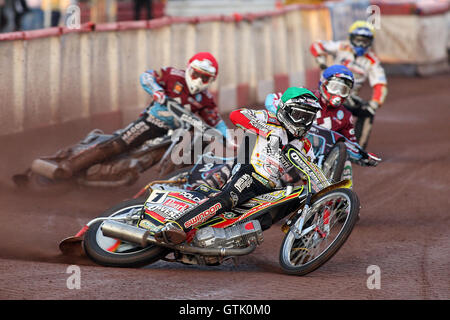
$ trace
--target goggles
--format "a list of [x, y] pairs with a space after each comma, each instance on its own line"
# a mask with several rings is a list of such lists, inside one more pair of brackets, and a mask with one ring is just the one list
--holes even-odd
[[352, 88], [345, 83], [345, 82], [337, 80], [331, 79], [325, 85], [326, 89], [330, 94], [334, 95], [338, 95], [342, 97], [347, 97], [350, 93], [351, 89]]
[[213, 77], [211, 75], [195, 70], [197, 69], [191, 68], [190, 71], [190, 77], [194, 80], [200, 78], [203, 83], [206, 84], [210, 82]]
[[316, 113], [312, 111], [306, 110], [300, 107], [296, 106], [287, 106], [288, 108], [288, 114], [294, 123], [300, 123], [306, 125], [307, 125], [311, 124], [314, 120], [316, 116]]
[[359, 35], [352, 35], [351, 38], [351, 42], [354, 46], [359, 47], [368, 48], [372, 43], [372, 38], [370, 37]]

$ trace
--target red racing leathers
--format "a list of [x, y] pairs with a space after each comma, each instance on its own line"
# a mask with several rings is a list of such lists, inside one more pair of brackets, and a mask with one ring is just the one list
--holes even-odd
[[351, 112], [349, 111], [342, 105], [335, 107], [330, 106], [322, 99], [318, 90], [312, 92], [318, 97], [320, 97], [319, 100], [322, 110], [318, 111], [316, 119], [315, 124], [339, 133], [351, 141], [356, 143], [357, 141], [355, 134], [354, 119]]
[[147, 111], [150, 115], [161, 121], [170, 128], [174, 128], [173, 116], [169, 113], [163, 103], [166, 98], [170, 98], [175, 100], [193, 113], [198, 115], [209, 125], [218, 129], [225, 135], [226, 127], [220, 115], [216, 104], [211, 93], [207, 90], [193, 95], [190, 94], [185, 78], [185, 71], [170, 67], [165, 67], [157, 71], [153, 70], [149, 70], [143, 73], [140, 78], [141, 84], [145, 91], [149, 93], [152, 97], [159, 96], [159, 99], [152, 104]]

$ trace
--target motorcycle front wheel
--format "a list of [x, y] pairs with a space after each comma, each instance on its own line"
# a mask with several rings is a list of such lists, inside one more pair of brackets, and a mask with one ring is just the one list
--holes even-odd
[[331, 259], [342, 246], [348, 238], [352, 231], [356, 223], [360, 207], [359, 199], [355, 193], [349, 189], [335, 189], [324, 194], [314, 201], [311, 205], [309, 212], [302, 230], [296, 230], [290, 229], [284, 239], [280, 250], [279, 261], [282, 268], [286, 273], [300, 276], [305, 275], [317, 269]]
[[[83, 243], [85, 252], [88, 257], [96, 263], [104, 266], [113, 267], [141, 267], [155, 262], [161, 259], [168, 253], [167, 249], [155, 245], [151, 245], [143, 248], [137, 245], [128, 243], [104, 236], [101, 230], [102, 220], [90, 226], [85, 235]], [[132, 199], [124, 202], [104, 212], [100, 217], [125, 217], [135, 214], [143, 208], [145, 200], [139, 199]], [[138, 220], [126, 222], [136, 226]]]
[[340, 141], [335, 144], [326, 157], [322, 165], [322, 169], [326, 177], [334, 183], [341, 181], [342, 176], [344, 169], [345, 164], [347, 157], [347, 152], [345, 143]]

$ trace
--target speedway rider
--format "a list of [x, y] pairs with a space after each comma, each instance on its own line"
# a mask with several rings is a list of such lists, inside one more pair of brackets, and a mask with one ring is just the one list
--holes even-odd
[[169, 222], [163, 229], [155, 234], [155, 238], [161, 242], [176, 244], [183, 242], [190, 230], [210, 219], [258, 195], [271, 192], [275, 188], [282, 187], [284, 183], [294, 182], [300, 178], [299, 172], [286, 156], [286, 152], [296, 152], [296, 159], [302, 159], [302, 166], [306, 166], [311, 176], [313, 188], [318, 191], [328, 185], [328, 181], [321, 171], [307, 159], [315, 158], [310, 143], [304, 136], [312, 124], [317, 112], [321, 109], [319, 102], [312, 92], [304, 88], [292, 88], [286, 90], [279, 102], [276, 115], [265, 110], [259, 110], [241, 109], [233, 111], [230, 115], [231, 121], [237, 126], [256, 135], [256, 139], [246, 154], [249, 161], [240, 161], [234, 166], [231, 177], [218, 194], [202, 203], [188, 212], [176, 221]]
[[[335, 64], [341, 64], [347, 66], [352, 72], [355, 79], [355, 83], [352, 92], [345, 105], [357, 119], [355, 126], [356, 135], [358, 142], [363, 148], [367, 147], [368, 139], [370, 134], [377, 109], [383, 105], [387, 94], [387, 81], [384, 70], [379, 60], [371, 49], [375, 35], [375, 31], [373, 25], [365, 21], [355, 21], [348, 30], [349, 39], [344, 41], [317, 41], [312, 44], [310, 48], [311, 53], [315, 58], [321, 69], [326, 69], [326, 56], [331, 55]], [[363, 104], [357, 97], [359, 90], [367, 79], [372, 89], [372, 95], [371, 99], [367, 104]]]
[[209, 88], [218, 75], [218, 64], [213, 55], [207, 52], [201, 52], [194, 55], [189, 61], [186, 70], [181, 70], [171, 67], [165, 67], [159, 70], [147, 70], [140, 76], [140, 82], [145, 91], [149, 93], [153, 99], [152, 103], [140, 114], [139, 118], [123, 129], [115, 132], [112, 138], [92, 148], [70, 157], [59, 164], [61, 168], [61, 178], [69, 178], [77, 172], [110, 157], [139, 146], [148, 140], [165, 135], [169, 130], [177, 127], [173, 117], [164, 104], [168, 98], [173, 99], [197, 115], [209, 125], [216, 128], [225, 136], [227, 127], [220, 116], [212, 95], [207, 89]]
[[[354, 121], [351, 112], [346, 109], [343, 105], [353, 86], [354, 80], [352, 72], [346, 67], [342, 65], [334, 65], [325, 69], [321, 76], [318, 89], [312, 92], [319, 97], [319, 102], [322, 108], [318, 112], [314, 123], [327, 129], [340, 133], [350, 141], [357, 144], [354, 127]], [[267, 96], [265, 102], [266, 108], [270, 111], [274, 112], [282, 93], [272, 93]], [[352, 168], [350, 160], [347, 158], [344, 168], [342, 179], [352, 180]], [[359, 160], [359, 164], [364, 165], [374, 165], [370, 159], [363, 158]]]

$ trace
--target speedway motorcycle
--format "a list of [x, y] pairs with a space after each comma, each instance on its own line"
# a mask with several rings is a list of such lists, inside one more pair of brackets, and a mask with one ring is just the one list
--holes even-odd
[[[358, 144], [352, 142], [339, 133], [314, 124], [308, 132], [306, 136], [312, 144], [315, 157], [314, 163], [324, 174], [326, 178], [332, 182], [340, 182], [342, 177], [346, 160], [350, 159], [351, 162], [363, 165], [368, 165], [375, 166], [383, 160], [372, 153], [365, 152]], [[179, 181], [184, 181], [182, 188], [187, 190], [191, 190], [203, 184], [216, 189], [220, 189], [230, 177], [233, 166], [237, 163], [237, 157], [228, 157], [218, 156], [210, 152], [198, 156], [197, 162], [192, 166], [185, 167], [170, 173], [164, 177], [166, 180]], [[136, 194], [134, 198], [145, 196], [148, 191], [148, 184]], [[361, 162], [365, 159], [370, 159], [369, 163]]]
[[[60, 243], [61, 252], [68, 253], [81, 244], [84, 252], [91, 260], [103, 266], [120, 267], [141, 267], [161, 260], [192, 265], [218, 265], [229, 259], [250, 254], [264, 241], [263, 232], [284, 219], [281, 230], [286, 233], [279, 252], [279, 263], [286, 273], [296, 275], [304, 275], [313, 271], [328, 261], [342, 246], [349, 236], [356, 222], [360, 207], [358, 197], [350, 188], [351, 182], [347, 180], [334, 184], [325, 181], [322, 189], [318, 192], [313, 191], [308, 170], [303, 170], [306, 163], [312, 171], [315, 167], [300, 154], [288, 154], [291, 162], [303, 173], [302, 184], [290, 185], [253, 198], [249, 201], [203, 223], [189, 232], [186, 242], [176, 245], [156, 241], [154, 236], [166, 223], [180, 218], [189, 210], [216, 194], [218, 190], [206, 184], [186, 186], [193, 171], [184, 171], [166, 181], [155, 181], [146, 186], [144, 196], [138, 195], [133, 199], [122, 202], [86, 224], [75, 237], [67, 238]], [[211, 170], [219, 172], [226, 164], [215, 164]], [[206, 168], [197, 165], [197, 171]]]
[[[37, 191], [48, 191], [55, 187], [74, 184], [91, 187], [117, 187], [131, 185], [135, 183], [143, 172], [154, 166], [159, 167], [158, 171], [162, 177], [178, 167], [171, 160], [171, 154], [174, 149], [179, 148], [183, 141], [189, 141], [190, 147], [183, 146], [184, 150], [193, 150], [194, 146], [200, 145], [205, 148], [204, 136], [195, 135], [193, 139], [185, 139], [187, 132], [192, 132], [194, 128], [199, 127], [208, 128], [207, 132], [212, 132], [215, 137], [221, 136], [220, 132], [202, 122], [202, 120], [173, 100], [169, 98], [166, 104], [170, 112], [177, 115], [178, 127], [174, 130], [169, 130], [167, 134], [147, 141], [140, 146], [131, 150], [109, 158], [102, 162], [96, 163], [67, 179], [59, 175], [58, 163], [75, 156], [90, 148], [99, 148], [102, 143], [111, 139], [114, 135], [104, 134], [101, 130], [96, 129], [89, 133], [85, 138], [75, 145], [62, 149], [52, 156], [35, 159], [25, 173], [13, 175], [13, 180], [18, 186]], [[179, 164], [178, 168], [185, 165]], [[114, 134], [120, 134], [120, 130]]]

